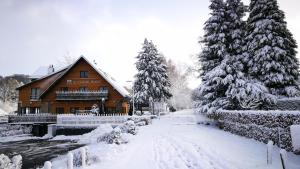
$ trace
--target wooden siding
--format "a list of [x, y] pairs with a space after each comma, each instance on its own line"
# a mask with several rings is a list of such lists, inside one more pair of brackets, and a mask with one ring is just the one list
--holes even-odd
[[[88, 107], [92, 107], [94, 104], [101, 103], [98, 101], [56, 101], [56, 91], [60, 91], [62, 87], [67, 87], [69, 91], [77, 90], [81, 87], [86, 87], [90, 90], [98, 90], [102, 87], [108, 87], [108, 100], [105, 101], [105, 108], [116, 108], [118, 104], [122, 106], [123, 112], [127, 113], [129, 108], [128, 109], [128, 104], [124, 99], [124, 98], [118, 91], [114, 89], [112, 85], [105, 80], [90, 64], [83, 59], [82, 59], [67, 72], [63, 72], [45, 79], [29, 85], [23, 88], [19, 89], [19, 100], [22, 107], [40, 107], [42, 112], [52, 113], [56, 113], [56, 108], [60, 107], [63, 108], [65, 113], [69, 113], [71, 108], [79, 108], [81, 111]], [[30, 101], [30, 97], [31, 89], [36, 87], [41, 89], [42, 94], [54, 81], [56, 83], [49, 88], [49, 89], [39, 100], [35, 101]], [[88, 71], [88, 78], [80, 78], [80, 71]], [[66, 73], [61, 78], [56, 78], [63, 75], [61, 74]], [[54, 80], [59, 79], [56, 81]]]

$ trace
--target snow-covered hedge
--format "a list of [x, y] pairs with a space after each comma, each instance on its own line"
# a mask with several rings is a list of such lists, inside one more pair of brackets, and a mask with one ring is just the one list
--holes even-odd
[[300, 110], [300, 97], [297, 97], [293, 98], [288, 98], [282, 99], [278, 99], [276, 105], [274, 107], [275, 109], [284, 110]]
[[290, 130], [290, 126], [296, 124], [300, 124], [300, 111], [236, 111], [223, 110], [215, 112], [209, 115], [209, 117], [214, 119], [218, 121], [221, 128], [232, 133], [251, 138], [255, 139], [262, 142], [266, 143], [271, 140], [280, 147], [285, 149], [289, 151], [293, 150]]
[[26, 134], [30, 134], [32, 130], [32, 127], [29, 127], [21, 125], [13, 125], [3, 124], [1, 125], [0, 126], [0, 137], [10, 136]]
[[128, 142], [126, 135], [128, 134], [135, 135], [137, 134], [138, 130], [138, 126], [142, 126], [151, 124], [152, 122], [151, 118], [149, 117], [131, 117], [124, 123], [116, 127], [110, 132], [104, 134], [99, 137], [98, 136], [97, 142], [105, 142], [109, 144], [123, 144]]

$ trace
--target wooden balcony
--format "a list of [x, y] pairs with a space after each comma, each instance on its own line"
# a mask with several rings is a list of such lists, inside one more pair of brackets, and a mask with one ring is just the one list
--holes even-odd
[[107, 99], [108, 97], [108, 91], [106, 90], [99, 90], [97, 91], [57, 91], [56, 94], [56, 100], [61, 101], [66, 101], [83, 100], [88, 100], [86, 101], [93, 100], [98, 100]]

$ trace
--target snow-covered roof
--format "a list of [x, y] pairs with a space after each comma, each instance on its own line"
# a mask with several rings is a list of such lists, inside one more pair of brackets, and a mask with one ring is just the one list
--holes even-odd
[[113, 88], [119, 92], [123, 97], [129, 97], [130, 94], [129, 93], [125, 88], [121, 86], [110, 76], [106, 73], [100, 69], [96, 68], [95, 65], [90, 62], [83, 56], [82, 56], [78, 58], [74, 63], [67, 67], [67, 69], [64, 73], [60, 75], [60, 77], [53, 82], [41, 95], [41, 96], [45, 94], [49, 89], [54, 84], [68, 72], [72, 67], [76, 65], [76, 64], [80, 59], [84, 59], [89, 65], [93, 67], [95, 71], [101, 75], [107, 82], [111, 84]]
[[119, 84], [114, 78], [107, 73], [103, 71], [99, 68], [96, 70], [112, 85], [118, 92], [124, 96], [128, 96], [130, 95], [128, 91], [125, 89], [126, 88], [120, 85]]
[[114, 89], [115, 89], [124, 97], [129, 97], [130, 94], [129, 93], [123, 86], [119, 85], [119, 83], [112, 77], [110, 75], [99, 68], [96, 68], [94, 64], [90, 63], [83, 55], [82, 58], [86, 60], [100, 75], [112, 85]]

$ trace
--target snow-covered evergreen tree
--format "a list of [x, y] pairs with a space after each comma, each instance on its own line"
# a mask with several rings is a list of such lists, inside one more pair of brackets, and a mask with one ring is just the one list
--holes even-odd
[[[213, 18], [222, 18], [219, 16], [223, 16], [222, 21], [223, 31], [222, 33], [224, 38], [222, 42], [224, 47], [221, 53], [221, 57], [220, 62], [216, 62], [212, 70], [203, 71], [202, 78], [202, 83], [197, 92], [199, 101], [196, 106], [198, 107], [200, 112], [211, 113], [221, 108], [230, 109], [246, 109], [261, 108], [266, 103], [274, 102], [274, 97], [270, 95], [264, 85], [257, 81], [252, 80], [246, 75], [242, 60], [243, 56], [243, 51], [245, 27], [245, 22], [241, 19], [245, 16], [246, 8], [240, 0], [228, 0], [224, 6], [219, 8], [224, 8], [224, 14]], [[206, 50], [199, 56], [203, 66], [203, 59], [201, 57], [205, 56]], [[221, 4], [219, 0], [217, 4]], [[212, 45], [208, 43], [207, 45]]]
[[246, 38], [247, 44], [245, 50], [249, 52], [244, 59], [244, 63], [247, 65], [246, 70], [252, 78], [262, 82], [268, 87], [272, 94], [291, 97], [299, 94], [299, 88], [296, 84], [299, 74], [298, 70], [299, 68], [296, 56], [296, 51], [297, 45], [291, 33], [287, 28], [287, 24], [285, 21], [285, 17], [284, 12], [279, 9], [277, 0], [251, 0], [250, 7], [250, 14], [247, 23], [247, 31]]
[[150, 103], [153, 111], [153, 102], [158, 101], [163, 101], [172, 96], [169, 90], [170, 84], [167, 73], [166, 69], [166, 65], [164, 59], [158, 52], [155, 46], [152, 42], [145, 39], [143, 45], [142, 50], [137, 57], [138, 61], [136, 63], [136, 67], [138, 72], [135, 76], [134, 88], [135, 92], [135, 101], [140, 104]]
[[227, 30], [227, 28], [225, 22], [225, 3], [221, 0], [211, 0], [211, 4], [209, 7], [211, 11], [210, 16], [210, 17], [205, 23], [204, 29], [205, 33], [202, 40], [199, 42], [204, 45], [201, 54], [200, 53], [199, 58], [201, 65], [201, 70], [202, 80], [206, 80], [203, 78], [205, 74], [213, 69], [220, 64], [220, 63], [223, 59], [223, 57], [226, 52], [226, 46], [225, 42], [226, 42], [225, 34]]
[[223, 107], [223, 105], [227, 105], [225, 97], [226, 88], [224, 86], [221, 82], [224, 77], [225, 79], [226, 73], [224, 70], [226, 66], [224, 63], [221, 67], [222, 60], [223, 61], [227, 54], [226, 45], [226, 35], [227, 31], [226, 18], [226, 6], [223, 0], [211, 0], [211, 3], [209, 7], [211, 11], [209, 19], [205, 23], [204, 29], [205, 33], [204, 38], [199, 42], [204, 45], [203, 49], [199, 56], [201, 67], [201, 75], [202, 83], [197, 92], [196, 91], [198, 100], [195, 107], [198, 107], [200, 112], [208, 112], [209, 110], [213, 111], [216, 109]]

